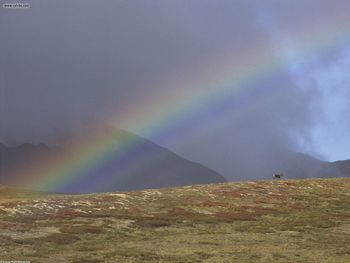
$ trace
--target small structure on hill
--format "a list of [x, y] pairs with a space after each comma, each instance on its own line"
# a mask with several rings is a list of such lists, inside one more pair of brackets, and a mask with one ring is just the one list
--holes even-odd
[[283, 173], [273, 173], [273, 178], [276, 179], [280, 179], [284, 176]]

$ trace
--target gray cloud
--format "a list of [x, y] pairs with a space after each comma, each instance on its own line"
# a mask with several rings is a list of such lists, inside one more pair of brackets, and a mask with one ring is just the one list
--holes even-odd
[[188, 3], [184, 1], [169, 2], [145, 1], [104, 1], [99, 3], [90, 1], [62, 1], [58, 2], [32, 1], [30, 10], [20, 13], [2, 10], [3, 22], [0, 26], [0, 34], [7, 37], [2, 40], [1, 67], [3, 76], [1, 85], [5, 99], [3, 103], [2, 118], [4, 122], [3, 128], [13, 137], [31, 138], [38, 136], [41, 140], [44, 134], [49, 134], [52, 126], [54, 137], [57, 126], [75, 130], [85, 122], [89, 123], [106, 118], [112, 114], [117, 116], [133, 103], [137, 104], [147, 97], [157, 92], [158, 84], [171, 75], [186, 76], [188, 69], [201, 64], [222, 50], [237, 45], [237, 49], [247, 42], [251, 43], [259, 40], [253, 33], [246, 33], [246, 29], [252, 27], [247, 8], [240, 4], [217, 5], [210, 1], [199, 5], [197, 1]]

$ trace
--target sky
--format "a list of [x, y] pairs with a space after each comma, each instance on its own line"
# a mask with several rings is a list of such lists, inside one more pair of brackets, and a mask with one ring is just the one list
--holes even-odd
[[128, 130], [153, 141], [191, 160], [199, 162], [226, 175], [235, 167], [251, 173], [277, 162], [282, 155], [290, 151], [305, 152], [323, 160], [333, 161], [350, 158], [350, 120], [347, 116], [350, 111], [350, 74], [350, 2], [346, 0], [301, 0], [295, 1], [259, 0], [134, 0], [68, 1], [27, 0], [31, 8], [21, 10], [0, 8], [0, 141], [12, 145], [28, 142], [60, 145], [98, 126], [111, 126]]

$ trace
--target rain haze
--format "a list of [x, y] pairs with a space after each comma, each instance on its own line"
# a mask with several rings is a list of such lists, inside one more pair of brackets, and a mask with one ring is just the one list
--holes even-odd
[[110, 126], [127, 130], [152, 141], [188, 159], [202, 164], [222, 174], [229, 180], [263, 178], [272, 166], [278, 169], [291, 152], [302, 152], [323, 160], [331, 161], [349, 159], [350, 101], [350, 4], [349, 0], [263, 1], [237, 0], [111, 1], [75, 0], [47, 1], [29, 0], [30, 8], [21, 10], [0, 8], [0, 141], [10, 146], [25, 143], [45, 143], [49, 145], [62, 145], [95, 127]]

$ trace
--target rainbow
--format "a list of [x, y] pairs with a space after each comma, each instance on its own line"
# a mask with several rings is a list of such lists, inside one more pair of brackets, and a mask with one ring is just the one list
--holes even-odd
[[[243, 90], [251, 88], [257, 89], [255, 84], [285, 69], [288, 62], [286, 57], [281, 53], [273, 57], [262, 47], [244, 51], [238, 55], [231, 51], [224, 52], [200, 68], [193, 69], [193, 75], [187, 79], [168, 81], [159, 85], [168, 87], [162, 92], [153, 95], [151, 99], [145, 99], [141, 104], [133, 105], [125, 111], [124, 115], [115, 120], [115, 126], [127, 129], [151, 139], [155, 139], [165, 136], [182, 123], [202, 115], [208, 114], [219, 105], [236, 97]], [[118, 158], [129, 159], [120, 169], [127, 170], [138, 165], [132, 158], [137, 155], [138, 141], [128, 136], [122, 136], [117, 140], [113, 134], [104, 130], [92, 128], [90, 136], [69, 148], [65, 154], [51, 160], [43, 165], [36, 165], [19, 173], [17, 183], [24, 187], [49, 191], [59, 191], [71, 184], [79, 184], [84, 177], [91, 176], [91, 171], [95, 170]], [[334, 21], [335, 23], [306, 29], [297, 33], [299, 44], [295, 49], [295, 58], [307, 58], [311, 56], [325, 54], [350, 43], [350, 32], [341, 28], [342, 21]], [[270, 92], [272, 96], [276, 92], [284, 92], [275, 86]], [[151, 154], [143, 157], [145, 162], [155, 157]], [[105, 178], [105, 184], [112, 182], [114, 178]], [[91, 183], [96, 183], [92, 179]]]

